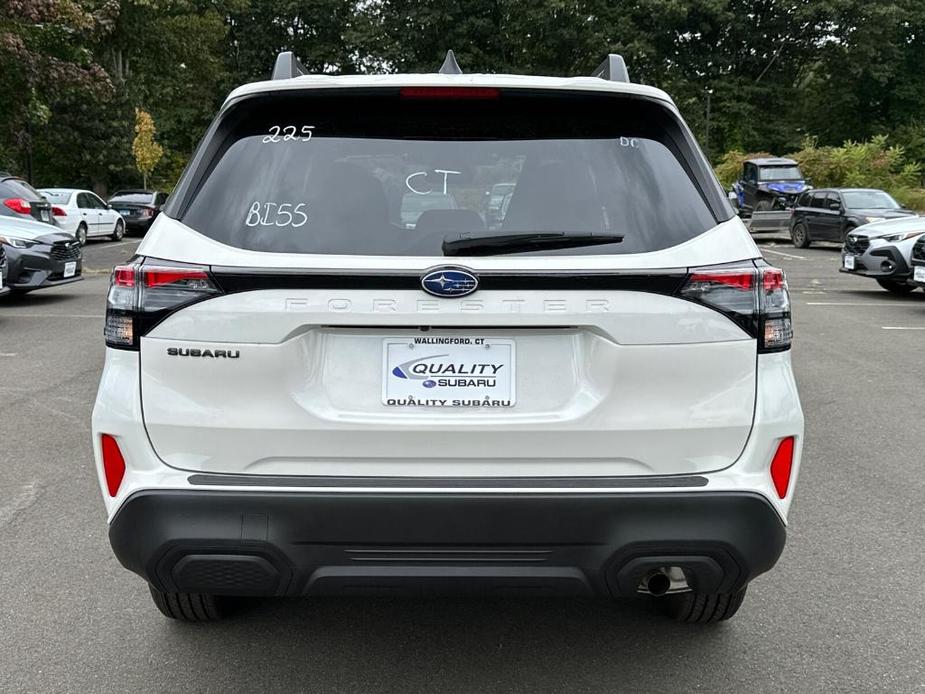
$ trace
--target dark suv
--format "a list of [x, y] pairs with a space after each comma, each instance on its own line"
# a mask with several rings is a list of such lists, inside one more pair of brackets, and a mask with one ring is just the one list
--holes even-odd
[[0, 171], [0, 215], [21, 218], [31, 218], [43, 222], [55, 225], [51, 204], [27, 182], [23, 179]]
[[167, 198], [167, 193], [147, 190], [124, 190], [115, 192], [109, 199], [110, 206], [122, 216], [125, 222], [127, 233], [145, 233], [159, 213]]
[[806, 248], [814, 241], [833, 241], [843, 243], [848, 233], [855, 228], [865, 224], [916, 214], [904, 208], [885, 191], [874, 189], [817, 189], [803, 193], [798, 200], [791, 219], [790, 233], [795, 247]]

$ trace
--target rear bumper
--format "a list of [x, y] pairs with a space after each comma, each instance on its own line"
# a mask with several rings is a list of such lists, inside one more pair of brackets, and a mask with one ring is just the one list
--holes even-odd
[[110, 524], [110, 541], [120, 562], [161, 590], [236, 595], [279, 595], [448, 592], [627, 596], [636, 594], [641, 579], [659, 565], [682, 566], [694, 588], [706, 592], [733, 591], [774, 566], [783, 549], [786, 531], [778, 513], [762, 495], [744, 492], [553, 494], [515, 494], [345, 493], [191, 490], [149, 490], [134, 493], [122, 505]]
[[153, 218], [146, 218], [142, 219], [134, 218], [127, 218], [123, 217], [126, 231], [132, 233], [142, 233], [147, 231], [150, 227], [153, 221]]

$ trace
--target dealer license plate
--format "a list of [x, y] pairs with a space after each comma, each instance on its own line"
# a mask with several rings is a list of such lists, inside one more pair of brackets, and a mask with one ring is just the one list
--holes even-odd
[[925, 282], [925, 266], [915, 266], [913, 276], [914, 281], [919, 282]]
[[69, 278], [74, 276], [76, 272], [76, 268], [77, 264], [75, 260], [71, 262], [66, 262], [64, 266], [63, 275], [64, 278]]
[[383, 344], [383, 361], [384, 367], [382, 397], [383, 404], [390, 407], [429, 407], [496, 408], [514, 407], [515, 401], [515, 342], [511, 339], [476, 337], [415, 336], [406, 338], [386, 338]]
[[855, 270], [855, 256], [849, 255], [845, 255], [843, 260], [844, 268], [848, 270]]

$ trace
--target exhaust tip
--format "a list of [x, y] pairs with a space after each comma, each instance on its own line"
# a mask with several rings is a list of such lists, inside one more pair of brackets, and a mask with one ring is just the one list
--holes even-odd
[[650, 575], [646, 581], [646, 588], [651, 595], [660, 596], [668, 592], [671, 585], [671, 581], [668, 575], [661, 570]]

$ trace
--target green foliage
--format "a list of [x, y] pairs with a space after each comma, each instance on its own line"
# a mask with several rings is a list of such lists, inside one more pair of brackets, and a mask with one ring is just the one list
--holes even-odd
[[921, 174], [921, 164], [905, 162], [905, 155], [902, 147], [887, 145], [888, 138], [882, 134], [866, 142], [846, 142], [840, 147], [819, 147], [814, 139], [805, 140], [800, 150], [788, 155], [799, 163], [804, 174], [818, 187], [869, 187], [890, 190], [910, 188], [918, 184]]
[[[925, 210], [925, 189], [919, 188], [923, 168], [921, 163], [908, 161], [904, 148], [900, 146], [890, 146], [886, 135], [878, 135], [865, 142], [845, 142], [841, 147], [819, 146], [816, 138], [805, 138], [799, 150], [783, 156], [797, 160], [803, 173], [815, 187], [849, 187], [878, 188], [890, 192], [900, 202], [914, 209]], [[737, 150], [731, 150], [724, 155], [714, 170], [724, 187], [730, 187], [741, 175], [743, 163], [749, 158], [771, 156], [766, 153], [744, 154]]]
[[[311, 71], [321, 73], [434, 71], [452, 47], [464, 71], [587, 75], [609, 51], [624, 54], [633, 80], [668, 90], [708, 153], [798, 150], [821, 175], [875, 179], [887, 170], [911, 191], [923, 183], [906, 184], [914, 169], [900, 170], [887, 146], [874, 166], [866, 169], [874, 136], [886, 132], [891, 145], [904, 149], [904, 163], [925, 161], [925, 3], [920, 0], [673, 0], [363, 0], [47, 0], [0, 0], [0, 72], [4, 77], [4, 98], [0, 100], [0, 166], [24, 172], [32, 160], [34, 182], [109, 187], [138, 184], [131, 153], [133, 109], [145, 104], [158, 126], [158, 139], [166, 153], [154, 176], [170, 187], [228, 91], [239, 83], [267, 78], [278, 52], [291, 49]], [[726, 154], [717, 167], [724, 184], [736, 176], [736, 162]], [[867, 143], [830, 156], [845, 142]], [[807, 136], [815, 137], [814, 148], [803, 148]]]

